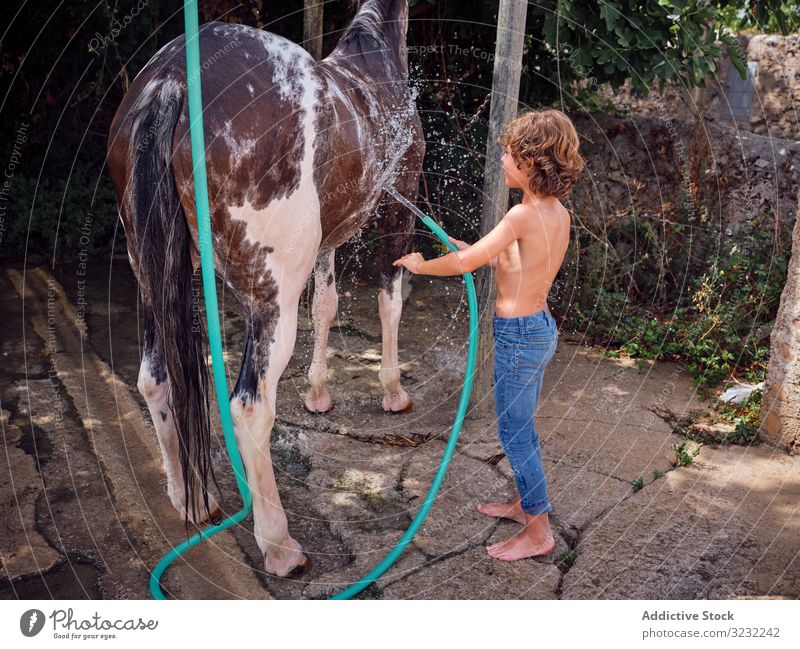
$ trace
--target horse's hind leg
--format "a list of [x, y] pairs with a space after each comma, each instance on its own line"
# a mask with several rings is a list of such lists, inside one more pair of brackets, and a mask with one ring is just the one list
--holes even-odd
[[276, 418], [276, 402], [278, 381], [289, 361], [296, 341], [298, 295], [293, 299], [278, 299], [278, 309], [264, 305], [260, 309], [253, 304], [245, 306], [247, 329], [241, 372], [231, 399], [231, 410], [238, 444], [246, 471], [248, 484], [253, 497], [254, 535], [264, 557], [266, 572], [284, 577], [297, 567], [306, 567], [309, 562], [300, 545], [289, 533], [287, 520], [278, 491], [271, 458], [270, 443], [271, 434]]
[[[153, 421], [160, 447], [167, 479], [167, 493], [173, 505], [183, 518], [186, 513], [185, 488], [179, 453], [179, 442], [172, 411], [168, 404], [169, 382], [163, 351], [156, 332], [152, 313], [145, 303], [144, 308], [144, 319], [145, 323], [143, 355], [138, 378], [137, 387], [145, 400]], [[190, 506], [188, 520], [198, 525], [209, 521], [202, 502], [202, 494], [196, 494], [197, 503], [194, 511], [198, 512], [198, 520], [193, 519]], [[209, 492], [209, 510], [212, 514], [212, 519], [216, 519], [220, 514], [220, 508]]]
[[336, 315], [338, 306], [338, 295], [336, 289], [334, 269], [335, 259], [335, 248], [328, 252], [320, 254], [316, 262], [314, 273], [314, 291], [312, 305], [312, 317], [314, 324], [314, 344], [313, 359], [308, 372], [310, 387], [305, 398], [305, 407], [311, 412], [327, 412], [334, 406], [327, 388], [327, 362], [326, 355], [328, 343], [329, 328]]
[[[254, 536], [264, 556], [265, 571], [280, 576], [286, 576], [296, 568], [307, 568], [310, 562], [297, 541], [289, 534], [288, 523], [278, 491], [271, 458], [270, 440], [275, 420], [278, 382], [290, 359], [296, 342], [299, 299], [317, 259], [321, 235], [318, 204], [309, 193], [305, 203], [273, 216], [274, 227], [264, 234], [261, 251], [246, 258], [236, 290], [244, 309], [247, 325], [245, 347], [240, 375], [231, 399], [231, 409], [238, 446], [240, 450], [253, 500]], [[244, 220], [256, 223], [264, 219], [258, 212], [243, 215]]]

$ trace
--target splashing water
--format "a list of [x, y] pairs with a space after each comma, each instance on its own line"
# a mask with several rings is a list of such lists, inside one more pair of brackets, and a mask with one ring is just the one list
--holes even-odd
[[[377, 179], [376, 186], [378, 190], [394, 191], [398, 172], [405, 171], [396, 167], [414, 142], [414, 132], [411, 126], [412, 120], [416, 112], [416, 102], [417, 90], [412, 87], [407, 97], [407, 103], [389, 118], [379, 129], [379, 133], [386, 145], [378, 148], [378, 166], [383, 170]], [[385, 159], [381, 156], [384, 152], [388, 155]]]

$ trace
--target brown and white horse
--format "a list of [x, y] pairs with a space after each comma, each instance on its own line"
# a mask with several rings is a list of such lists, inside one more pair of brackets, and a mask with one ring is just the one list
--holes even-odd
[[[400, 383], [397, 344], [402, 303], [400, 269], [391, 266], [410, 243], [415, 217], [382, 191], [387, 185], [414, 201], [425, 149], [423, 132], [409, 85], [406, 41], [408, 0], [364, 0], [333, 52], [318, 63], [298, 45], [272, 33], [244, 26], [212, 22], [200, 29], [201, 71], [211, 225], [216, 270], [242, 304], [246, 322], [243, 364], [230, 400], [236, 435], [254, 502], [254, 532], [268, 572], [282, 576], [310, 564], [299, 543], [291, 537], [276, 485], [270, 454], [270, 437], [276, 416], [276, 388], [296, 344], [299, 298], [313, 271], [315, 344], [306, 408], [317, 413], [333, 407], [326, 387], [328, 330], [338, 306], [334, 276], [334, 252], [378, 211], [381, 275], [378, 301], [383, 335], [380, 380], [384, 388], [383, 409], [398, 413], [414, 406]], [[129, 258], [141, 290], [146, 328], [138, 386], [149, 407], [162, 451], [171, 501], [188, 522], [202, 523], [217, 516], [219, 507], [208, 491], [210, 431], [207, 366], [193, 275], [199, 262], [189, 129], [184, 36], [162, 47], [134, 80], [115, 116], [109, 134], [108, 161], [127, 238]]]

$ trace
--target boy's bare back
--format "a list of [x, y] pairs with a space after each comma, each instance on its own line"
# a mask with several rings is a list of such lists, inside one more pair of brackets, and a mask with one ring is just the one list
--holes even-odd
[[495, 275], [497, 290], [495, 313], [500, 317], [507, 317], [531, 315], [547, 307], [547, 299], [550, 288], [560, 268], [569, 245], [571, 217], [568, 211], [557, 198], [552, 197], [531, 204], [523, 202], [511, 209], [517, 211], [514, 221], [518, 237], [511, 245], [498, 255]]

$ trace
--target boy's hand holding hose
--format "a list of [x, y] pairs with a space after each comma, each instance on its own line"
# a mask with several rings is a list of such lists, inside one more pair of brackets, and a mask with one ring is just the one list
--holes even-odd
[[[425, 274], [422, 266], [426, 261], [420, 253], [414, 252], [406, 255], [392, 262], [394, 267], [401, 266], [407, 268], [412, 274]], [[470, 248], [471, 244], [456, 239], [448, 235], [448, 240], [456, 246], [460, 250], [464, 250]], [[496, 256], [487, 265], [492, 268], [496, 268], [497, 258]]]

